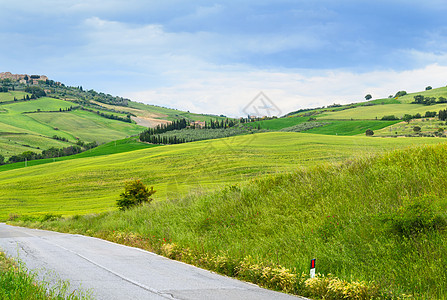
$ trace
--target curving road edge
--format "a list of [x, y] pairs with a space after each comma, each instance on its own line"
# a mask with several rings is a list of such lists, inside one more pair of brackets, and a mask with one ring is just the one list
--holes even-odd
[[114, 243], [91, 237], [11, 226], [0, 222], [0, 249], [13, 258], [19, 258], [26, 265], [28, 269], [37, 271], [40, 277], [50, 282], [54, 282], [60, 279], [69, 281], [72, 290], [80, 289], [84, 291], [90, 291], [94, 299], [192, 299], [196, 300], [205, 299], [221, 299], [225, 300], [240, 299], [251, 299], [256, 300], [273, 299], [283, 300], [306, 299], [264, 289], [252, 284], [243, 282], [223, 276], [180, 262], [171, 260], [147, 251]]

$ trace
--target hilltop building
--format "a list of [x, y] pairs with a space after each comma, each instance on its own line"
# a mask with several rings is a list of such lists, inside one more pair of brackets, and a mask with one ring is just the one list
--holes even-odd
[[4, 72], [0, 73], [0, 78], [1, 80], [5, 79], [9, 79], [13, 80], [18, 81], [21, 83], [27, 83], [35, 85], [40, 81], [44, 81], [48, 80], [48, 77], [44, 75], [37, 75], [17, 74], [13, 74], [9, 72]]

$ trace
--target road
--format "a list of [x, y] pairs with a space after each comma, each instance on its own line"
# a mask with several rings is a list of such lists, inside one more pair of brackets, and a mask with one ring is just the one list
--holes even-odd
[[58, 278], [69, 281], [72, 289], [80, 289], [86, 291], [90, 291], [94, 299], [208, 299], [222, 299], [226, 300], [239, 299], [254, 299], [258, 300], [269, 299], [288, 300], [305, 299], [267, 290], [254, 285], [223, 276], [186, 264], [168, 259], [147, 251], [117, 244], [95, 238], [19, 227], [15, 227], [0, 223], [0, 249], [10, 256], [21, 259], [29, 269], [37, 271], [40, 276], [45, 275], [47, 281], [54, 281]]

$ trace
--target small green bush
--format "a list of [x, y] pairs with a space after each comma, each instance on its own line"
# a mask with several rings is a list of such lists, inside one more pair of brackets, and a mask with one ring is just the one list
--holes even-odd
[[152, 186], [149, 190], [140, 180], [134, 180], [125, 183], [125, 191], [120, 194], [120, 199], [118, 199], [116, 203], [120, 210], [124, 210], [134, 206], [140, 205], [144, 203], [149, 203], [153, 200], [149, 198], [149, 197], [156, 192]]
[[391, 225], [391, 229], [398, 234], [404, 236], [413, 236], [424, 232], [440, 230], [446, 227], [447, 223], [445, 216], [440, 213], [434, 206], [432, 199], [428, 196], [423, 197], [410, 200], [406, 199], [403, 205], [393, 212], [391, 214], [387, 219]]

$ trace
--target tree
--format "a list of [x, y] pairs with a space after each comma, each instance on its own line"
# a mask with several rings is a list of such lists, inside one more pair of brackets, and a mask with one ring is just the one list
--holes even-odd
[[411, 120], [412, 120], [413, 116], [408, 114], [405, 114], [402, 118], [403, 121], [407, 122], [408, 125]]
[[433, 88], [431, 86], [427, 86], [425, 89], [427, 92], [427, 90], [431, 90]]
[[431, 118], [436, 116], [438, 114], [434, 111], [426, 111], [425, 116], [423, 117], [427, 118]]
[[144, 203], [149, 203], [153, 200], [149, 198], [149, 197], [156, 192], [152, 186], [149, 190], [140, 180], [134, 180], [125, 183], [125, 188], [124, 192], [120, 194], [120, 199], [118, 199], [116, 204], [120, 210], [124, 210], [134, 206], [141, 205]]
[[373, 130], [369, 129], [367, 129], [365, 133], [367, 137], [368, 136], [373, 136], [374, 134]]
[[372, 97], [370, 94], [369, 95], [368, 93], [365, 97], [365, 98], [367, 101], [373, 98]]
[[395, 94], [394, 98], [400, 97], [405, 95], [408, 93], [405, 91], [399, 91]]

